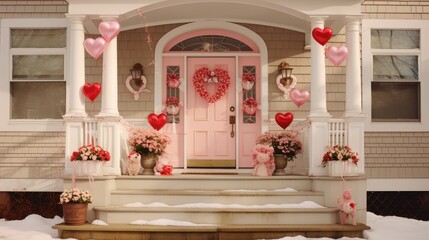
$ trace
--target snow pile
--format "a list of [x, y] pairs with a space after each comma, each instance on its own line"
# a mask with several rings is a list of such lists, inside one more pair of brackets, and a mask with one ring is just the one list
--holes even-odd
[[108, 224], [100, 220], [95, 220], [90, 224], [96, 225], [105, 226], [109, 225]]
[[168, 205], [164, 203], [159, 202], [155, 202], [146, 204], [139, 202], [124, 204], [123, 207], [135, 207], [158, 208], [218, 208], [216, 209], [223, 208], [242, 208], [249, 209], [272, 208], [326, 208], [312, 201], [305, 201], [300, 203], [286, 204], [276, 204], [254, 205], [228, 204], [210, 203], [191, 203], [179, 205]]
[[292, 188], [286, 188], [282, 189], [266, 190], [265, 189], [253, 190], [242, 189], [234, 190], [222, 190], [225, 192], [265, 192], [269, 191], [280, 192], [299, 192], [296, 189]]
[[130, 224], [139, 225], [147, 225], [166, 226], [209, 226], [215, 226], [217, 225], [209, 224], [196, 224], [191, 222], [183, 221], [179, 221], [167, 219], [159, 219], [150, 221], [142, 220], [137, 220], [130, 223]]

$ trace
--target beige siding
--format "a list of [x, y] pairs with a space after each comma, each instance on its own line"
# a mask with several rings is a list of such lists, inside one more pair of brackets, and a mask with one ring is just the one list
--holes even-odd
[[64, 17], [64, 14], [68, 12], [68, 6], [67, 1], [63, 0], [41, 1], [32, 0], [28, 1], [9, 1], [0, 1], [0, 18], [37, 18], [41, 17], [46, 18], [59, 18]]
[[53, 179], [62, 178], [64, 170], [64, 155], [65, 143], [64, 132], [0, 132], [0, 178], [18, 178]]

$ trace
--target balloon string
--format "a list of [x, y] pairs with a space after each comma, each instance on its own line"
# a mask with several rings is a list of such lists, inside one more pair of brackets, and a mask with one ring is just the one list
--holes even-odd
[[149, 51], [151, 55], [151, 61], [147, 66], [153, 65], [155, 64], [155, 60], [153, 48], [153, 42], [151, 34], [149, 30], [148, 23], [146, 16], [145, 16], [140, 8], [137, 9], [137, 10], [139, 17], [140, 15], [143, 19], [144, 25], [144, 30], [146, 34], [146, 40], [149, 50]]

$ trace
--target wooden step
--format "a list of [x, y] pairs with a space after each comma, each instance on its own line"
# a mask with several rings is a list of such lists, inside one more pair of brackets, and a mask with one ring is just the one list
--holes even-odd
[[112, 224], [104, 226], [88, 224], [77, 226], [59, 224], [52, 227], [59, 231], [60, 238], [74, 238], [82, 240], [96, 239], [99, 240], [118, 240], [141, 239], [166, 239], [183, 240], [187, 239], [210, 240], [242, 240], [267, 239], [280, 238], [288, 236], [296, 236], [300, 235], [309, 238], [320, 238], [324, 237], [335, 238], [347, 237], [354, 238], [363, 238], [363, 231], [370, 229], [368, 226], [361, 224], [355, 226], [351, 225], [325, 224], [295, 224], [281, 225], [277, 224], [269, 225], [265, 224], [261, 225], [234, 225], [202, 226], [191, 227], [181, 226], [159, 226], [141, 225], [119, 224]]
[[122, 205], [135, 202], [149, 203], [154, 202], [161, 202], [170, 205], [177, 205], [196, 202], [205, 203], [233, 204], [251, 205], [276, 204], [299, 203], [305, 201], [312, 201], [320, 205], [324, 205], [324, 197], [322, 192], [304, 191], [300, 191], [292, 192], [287, 189], [269, 190], [186, 190], [179, 190], [175, 189], [171, 190], [157, 190], [125, 189], [111, 191], [111, 205]]
[[292, 188], [301, 191], [312, 191], [312, 183], [311, 178], [307, 176], [295, 175], [280, 176], [260, 177], [251, 176], [250, 174], [228, 175], [205, 175], [175, 174], [177, 175], [165, 176], [143, 176], [145, 175], [131, 176], [124, 175], [116, 177], [116, 189], [124, 190], [125, 189], [148, 189], [157, 190], [161, 189], [178, 190], [188, 189], [195, 190], [236, 190], [245, 189], [249, 190], [256, 189], [264, 189], [268, 190], [288, 188]]
[[298, 224], [335, 224], [338, 220], [338, 208], [276, 208], [276, 206], [255, 208], [227, 207], [229, 208], [201, 208], [179, 207], [134, 207], [112, 206], [105, 207], [94, 207], [96, 219], [101, 220], [110, 224], [130, 223], [137, 220], [145, 220], [168, 219], [179, 221], [197, 222], [203, 224], [214, 224], [218, 225], [223, 224]]

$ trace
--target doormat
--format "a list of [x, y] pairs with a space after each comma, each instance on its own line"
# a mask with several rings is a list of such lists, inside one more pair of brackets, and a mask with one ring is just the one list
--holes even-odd
[[180, 174], [186, 174], [193, 175], [191, 174], [200, 175], [237, 175], [240, 173], [236, 172], [183, 172]]

